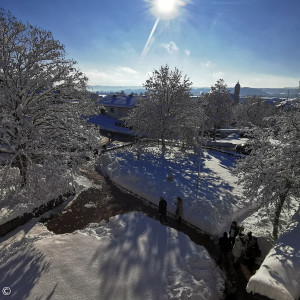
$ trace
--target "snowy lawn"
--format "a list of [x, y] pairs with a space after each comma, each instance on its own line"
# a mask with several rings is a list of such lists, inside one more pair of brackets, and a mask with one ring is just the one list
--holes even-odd
[[[162, 158], [160, 150], [156, 147], [149, 146], [142, 150], [134, 147], [121, 150], [108, 152], [100, 156], [99, 168], [101, 172], [108, 175], [114, 182], [127, 189], [138, 194], [152, 202], [158, 204], [160, 196], [164, 197], [168, 203], [168, 210], [173, 213], [176, 211], [176, 200], [177, 196], [183, 197], [184, 207], [184, 219], [197, 226], [206, 232], [220, 236], [223, 232], [228, 230], [232, 220], [242, 220], [251, 213], [254, 207], [241, 196], [242, 188], [235, 183], [237, 178], [231, 174], [231, 170], [235, 162], [235, 157], [224, 154], [214, 151], [204, 151], [201, 168], [198, 197], [196, 199], [197, 177], [198, 173], [199, 157], [191, 153], [184, 154], [177, 149], [169, 150], [166, 154], [165, 158]], [[169, 181], [168, 176], [172, 173], [174, 177], [174, 181]], [[137, 151], [141, 152], [140, 160], [137, 159]]]
[[113, 299], [198, 299], [220, 299], [224, 289], [224, 275], [211, 258], [205, 248], [194, 243], [184, 234], [173, 229], [162, 225], [158, 222], [139, 213], [131, 213], [111, 218], [108, 224], [104, 221], [99, 224], [92, 224], [84, 230], [75, 232], [71, 234], [55, 235], [50, 233], [43, 225], [37, 224], [24, 236], [19, 240], [15, 237], [1, 253], [0, 273], [2, 274], [0, 282], [0, 287], [10, 287], [12, 292], [9, 299], [65, 299]]

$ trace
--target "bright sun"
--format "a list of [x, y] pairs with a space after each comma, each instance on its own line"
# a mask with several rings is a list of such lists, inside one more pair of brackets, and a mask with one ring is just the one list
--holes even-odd
[[168, 20], [176, 18], [179, 14], [179, 7], [183, 5], [183, 1], [179, 0], [153, 0], [152, 3], [152, 7], [151, 11], [157, 18], [161, 19]]

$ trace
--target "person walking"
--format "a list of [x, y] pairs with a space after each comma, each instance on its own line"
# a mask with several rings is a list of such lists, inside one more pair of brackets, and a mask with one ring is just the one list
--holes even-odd
[[229, 237], [233, 247], [234, 244], [235, 242], [235, 239], [239, 233], [239, 229], [237, 225], [237, 222], [236, 221], [232, 221], [232, 222], [229, 232]]
[[258, 244], [257, 237], [254, 236], [253, 237], [251, 232], [250, 231], [247, 235], [249, 239], [248, 242], [246, 253], [246, 255], [248, 259], [248, 265], [249, 271], [253, 273], [255, 270], [257, 266], [256, 265], [256, 258], [261, 256], [261, 251]]
[[112, 138], [112, 134], [109, 130], [108, 135], [109, 142], [111, 142]]
[[227, 232], [224, 232], [222, 237], [219, 238], [219, 245], [221, 253], [221, 259], [220, 263], [222, 266], [224, 270], [229, 270], [230, 268], [232, 257], [231, 259], [232, 251], [232, 245], [229, 237], [228, 236]]
[[238, 263], [240, 258], [245, 251], [246, 251], [247, 247], [247, 239], [249, 238], [241, 233], [240, 233], [236, 236], [235, 240], [235, 244], [234, 242], [232, 253], [234, 257], [234, 266], [237, 266]]
[[177, 203], [176, 216], [178, 225], [181, 225], [183, 213], [183, 202], [182, 198], [178, 197], [177, 198]]
[[166, 214], [167, 214], [167, 201], [162, 197], [160, 197], [159, 206], [159, 213], [160, 221], [162, 224], [162, 219], [164, 219], [166, 225], [168, 225]]

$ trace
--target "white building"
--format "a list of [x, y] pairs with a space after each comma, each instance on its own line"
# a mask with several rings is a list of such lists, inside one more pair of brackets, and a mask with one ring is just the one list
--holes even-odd
[[105, 113], [107, 116], [119, 119], [128, 115], [129, 110], [133, 108], [134, 107], [138, 100], [138, 96], [132, 95], [126, 96], [128, 95], [108, 95], [100, 99], [100, 104], [102, 104], [105, 108], [106, 109]]

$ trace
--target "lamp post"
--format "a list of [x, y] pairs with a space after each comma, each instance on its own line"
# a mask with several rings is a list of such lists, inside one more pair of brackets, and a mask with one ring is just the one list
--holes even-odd
[[205, 121], [203, 117], [202, 126], [201, 134], [200, 147], [199, 159], [198, 168], [197, 184], [196, 191], [196, 200], [198, 196], [199, 186], [200, 177], [201, 165], [202, 149], [203, 142], [204, 130], [204, 123]]

